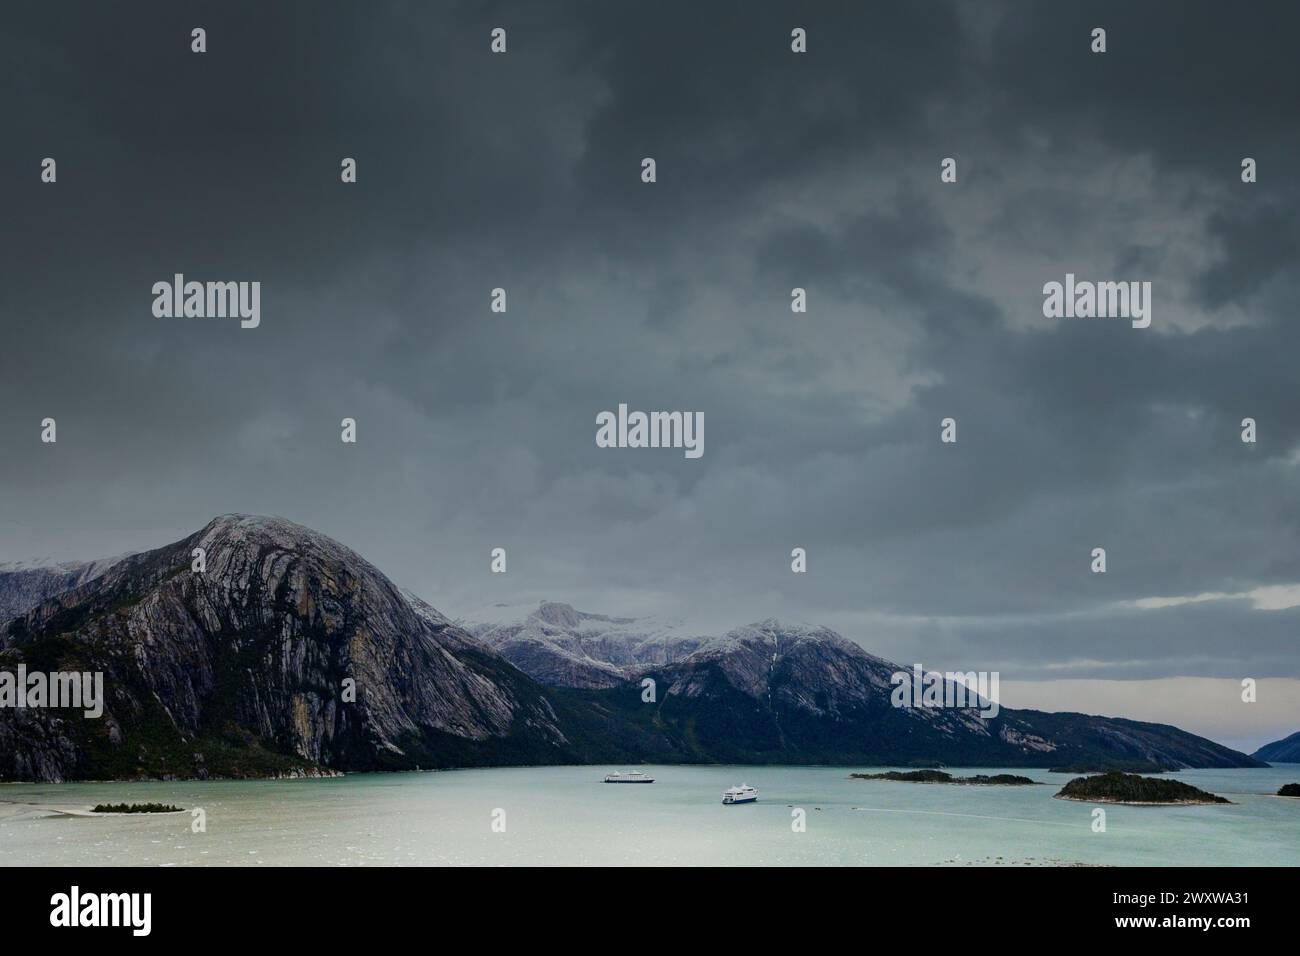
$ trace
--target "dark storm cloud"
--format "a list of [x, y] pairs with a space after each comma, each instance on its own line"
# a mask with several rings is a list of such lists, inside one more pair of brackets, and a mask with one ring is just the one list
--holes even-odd
[[[918, 128], [931, 100], [950, 94], [969, 55], [956, 11], [950, 5], [929, 3], [882, 5], [873, 11], [847, 2], [796, 4], [663, 4], [627, 30], [627, 11], [618, 4], [593, 4], [586, 19], [587, 52], [603, 67], [610, 94], [589, 124], [589, 148], [580, 167], [586, 200], [601, 218], [621, 220], [628, 232], [669, 223], [674, 215], [736, 212], [739, 205], [754, 202], [777, 181], [797, 181], [853, 152]], [[673, 185], [669, 197], [649, 197], [624, 166], [653, 154], [664, 168], [662, 181]], [[808, 30], [816, 56], [788, 56], [791, 29], [796, 23]]]
[[[994, 36], [988, 82], [1000, 91], [996, 122], [1002, 135], [1015, 138], [1033, 130], [1105, 143], [1112, 151], [1154, 155], [1163, 170], [1187, 171], [1211, 181], [1235, 175], [1245, 155], [1274, 171], [1266, 190], [1236, 194], [1230, 207], [1217, 210], [1211, 221], [1211, 235], [1222, 244], [1225, 260], [1197, 280], [1204, 301], [1215, 307], [1244, 296], [1295, 261], [1300, 245], [1292, 212], [1300, 202], [1300, 184], [1286, 172], [1300, 148], [1296, 64], [1289, 54], [1298, 11], [1283, 4], [1262, 4], [1230, 18], [1221, 3], [1203, 0], [1186, 3], [1096, 3], [1050, 4], [1016, 3], [1005, 7]], [[1103, 60], [1073, 39], [1099, 25], [1108, 29], [1109, 49]]]
[[[1260, 610], [1241, 596], [1146, 610], [1130, 602], [1300, 583], [1296, 383], [1297, 187], [1288, 179], [1298, 144], [1294, 6], [1022, 4], [567, 4], [57, 5], [6, 11], [0, 36], [5, 124], [1, 378], [0, 561], [59, 549], [88, 556], [175, 539], [222, 511], [279, 513], [337, 536], [452, 614], [495, 600], [557, 598], [606, 613], [679, 612], [717, 626], [773, 616], [825, 621], [886, 656], [1040, 676], [1300, 675], [1285, 642], [1295, 612]], [[1043, 319], [1041, 285], [1068, 272], [1153, 281], [1154, 325]], [[151, 317], [149, 286], [173, 274], [263, 282], [262, 328]], [[705, 412], [705, 458], [595, 448], [595, 414], [618, 404]], [[487, 552], [502, 545], [512, 556], [506, 580], [487, 574]], [[39, 446], [37, 422], [58, 417], [59, 445]], [[508, 55], [487, 53], [488, 29], [509, 28]], [[939, 158], [959, 158], [959, 185], [938, 183]], [[508, 316], [487, 312], [489, 289], [508, 288]], [[342, 416], [359, 419], [359, 445], [338, 443]], [[939, 419], [959, 419], [958, 445], [938, 443]], [[810, 314], [790, 315], [791, 287], [808, 288]], [[787, 51], [793, 25], [809, 29], [807, 56]], [[37, 182], [38, 161], [58, 158], [58, 185]], [[189, 53], [189, 29], [206, 26], [210, 53]], [[338, 183], [341, 157], [358, 158], [360, 182]], [[1088, 53], [1091, 27], [1108, 28], [1109, 53]], [[793, 546], [809, 548], [809, 574], [789, 573]], [[1109, 549], [1108, 574], [1087, 573], [1094, 546]], [[1240, 184], [1239, 161], [1258, 158], [1260, 183]], [[1260, 421], [1259, 445], [1237, 440], [1246, 415]], [[638, 181], [643, 156], [659, 161], [657, 184]]]
[[[1039, 4], [1027, 0], [1002, 5], [993, 36], [985, 81], [1003, 96], [997, 112], [1003, 131], [1036, 128], [1098, 139], [1133, 152], [1155, 152], [1165, 166], [1193, 168], [1206, 173], [1235, 168], [1241, 157], [1260, 149], [1280, 151], [1296, 142], [1294, 58], [1288, 56], [1296, 11], [1285, 4], [1265, 3], [1232, 15], [1214, 0], [1134, 4], [1122, 2]], [[1108, 31], [1108, 50], [1103, 59], [1092, 54], [1087, 43], [1076, 42], [1097, 26]], [[1284, 153], [1269, 159], [1284, 162]]]

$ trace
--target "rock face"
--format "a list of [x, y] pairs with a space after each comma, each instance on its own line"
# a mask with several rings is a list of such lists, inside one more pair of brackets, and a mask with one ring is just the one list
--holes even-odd
[[1300, 731], [1281, 740], [1267, 744], [1251, 755], [1260, 760], [1271, 763], [1300, 763]]
[[[352, 770], [576, 759], [541, 688], [462, 632], [414, 609], [388, 580], [360, 556], [322, 535], [280, 519], [226, 516], [172, 546], [122, 559], [99, 576], [52, 598], [12, 622], [0, 637], [0, 664], [26, 663], [29, 670], [103, 670], [106, 701], [104, 717], [93, 721], [66, 710], [0, 710], [0, 776], [19, 779], [61, 779], [89, 776], [188, 776], [293, 773], [311, 766]], [[200, 547], [206, 553], [206, 572], [191, 572], [191, 552]], [[354, 682], [355, 700], [346, 699], [346, 679]]]
[[[358, 554], [322, 535], [282, 519], [233, 516], [218, 518], [181, 542], [111, 562], [92, 575], [86, 568], [27, 582], [16, 607], [71, 573], [71, 584], [0, 627], [0, 670], [103, 672], [104, 716], [88, 720], [79, 709], [0, 708], [0, 779], [45, 780], [100, 778], [307, 775], [344, 771], [545, 763], [719, 762], [1001, 766], [1050, 766], [1139, 761], [1170, 768], [1254, 766], [1260, 762], [1175, 728], [1118, 719], [1004, 709], [988, 720], [972, 708], [895, 708], [890, 677], [903, 669], [824, 628], [763, 621], [710, 640], [630, 619], [585, 614], [563, 604], [544, 604], [519, 620], [479, 628], [483, 641], [420, 599], [403, 593]], [[202, 574], [191, 570], [192, 552], [202, 548], [207, 560]]]
[[700, 647], [707, 639], [682, 633], [675, 625], [652, 620], [613, 617], [577, 611], [567, 603], [545, 602], [519, 620], [473, 621], [465, 625], [475, 636], [538, 681], [551, 686], [581, 688], [611, 688], [632, 679], [644, 667], [678, 661]]

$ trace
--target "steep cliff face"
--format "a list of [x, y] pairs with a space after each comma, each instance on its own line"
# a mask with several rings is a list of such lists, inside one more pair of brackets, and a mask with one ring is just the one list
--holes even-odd
[[[0, 711], [0, 775], [21, 779], [60, 779], [93, 775], [196, 775], [394, 768], [573, 759], [551, 704], [532, 681], [449, 623], [417, 612], [385, 577], [357, 554], [322, 535], [280, 519], [225, 516], [180, 543], [120, 560], [99, 577], [57, 595], [11, 623], [0, 641], [0, 664], [26, 663], [29, 670], [103, 670], [107, 702], [103, 718], [88, 719], [68, 711]], [[205, 551], [206, 571], [191, 571], [193, 550]]]

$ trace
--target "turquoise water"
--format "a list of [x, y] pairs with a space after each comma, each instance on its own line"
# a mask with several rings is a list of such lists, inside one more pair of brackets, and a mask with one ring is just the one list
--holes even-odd
[[[638, 767], [657, 777], [652, 785], [605, 785], [600, 780], [610, 767], [514, 768], [425, 773], [367, 774], [319, 780], [0, 785], [0, 865], [691, 865], [1051, 865], [1300, 865], [1300, 800], [1272, 796], [1283, 783], [1300, 781], [1300, 764], [1267, 769], [1186, 771], [1171, 776], [1234, 800], [1233, 806], [1143, 807], [1106, 806], [1106, 833], [1092, 832], [1092, 804], [1052, 799], [1071, 775], [1016, 769], [971, 772], [1015, 772], [1049, 784], [1030, 787], [964, 787], [853, 780], [847, 774], [884, 768], [748, 767]], [[79, 817], [50, 811], [87, 809], [97, 802], [165, 802], [206, 812], [206, 833], [192, 833], [190, 815]], [[721, 791], [743, 782], [760, 788], [759, 803], [728, 807], [720, 803]], [[792, 832], [792, 806], [806, 811], [806, 832]], [[494, 810], [504, 810], [505, 832], [493, 832]]]

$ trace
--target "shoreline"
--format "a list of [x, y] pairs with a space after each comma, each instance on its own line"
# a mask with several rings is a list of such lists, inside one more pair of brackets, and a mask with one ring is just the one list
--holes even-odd
[[1100, 797], [1094, 798], [1084, 798], [1055, 794], [1052, 799], [1067, 800], [1073, 802], [1094, 804], [1099, 803], [1128, 806], [1236, 806], [1236, 802], [1225, 800], [1220, 801], [1198, 800], [1144, 801], [1131, 801]]
[[[805, 764], [759, 763], [718, 763], [685, 762], [681, 763], [533, 763], [424, 768], [338, 771], [325, 769], [313, 772], [286, 772], [269, 775], [157, 777], [85, 778], [58, 780], [0, 780], [0, 794], [7, 786], [58, 786], [66, 784], [126, 784], [293, 781], [338, 779], [361, 775], [396, 775], [497, 770], [520, 770], [657, 767], [670, 768], [742, 768], [756, 772], [766, 769], [817, 769], [854, 771], [895, 769], [898, 765], [823, 763]], [[992, 770], [1028, 775], [1037, 773], [1073, 776], [1078, 774], [1055, 769], [1029, 766], [1010, 766], [978, 765], [946, 765], [941, 768], [920, 768], [979, 773]], [[1201, 767], [1163, 772], [1167, 774], [1208, 771], [1281, 769], [1273, 764], [1260, 767]], [[975, 786], [1013, 786], [1009, 784], [971, 784]], [[1032, 782], [1037, 785], [1055, 784], [1053, 780]], [[929, 783], [935, 781], [885, 781], [894, 782]], [[950, 785], [962, 782], [954, 780], [940, 782]], [[909, 767], [898, 772], [911, 772], [917, 769]]]

